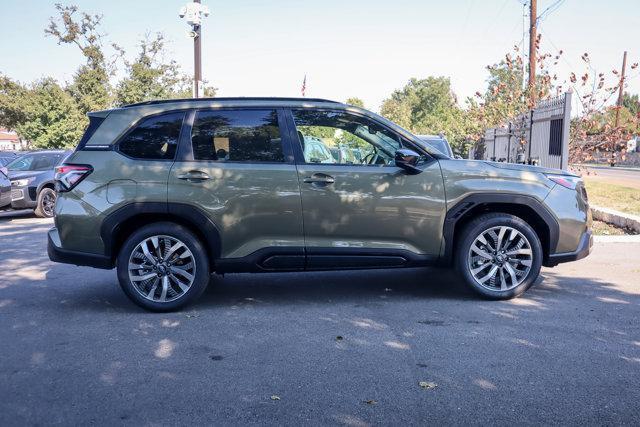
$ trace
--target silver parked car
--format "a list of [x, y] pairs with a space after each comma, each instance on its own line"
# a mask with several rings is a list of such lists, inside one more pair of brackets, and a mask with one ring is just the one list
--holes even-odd
[[461, 158], [455, 155], [449, 143], [444, 135], [440, 134], [441, 135], [417, 135], [421, 143], [422, 141], [426, 146], [437, 149], [437, 150], [451, 158]]

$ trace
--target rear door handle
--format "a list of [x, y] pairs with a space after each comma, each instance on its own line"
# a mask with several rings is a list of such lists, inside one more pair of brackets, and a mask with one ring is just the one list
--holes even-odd
[[178, 179], [184, 180], [192, 182], [199, 182], [207, 180], [211, 179], [210, 178], [210, 176], [206, 173], [201, 171], [193, 170], [181, 175], [178, 175]]
[[332, 184], [336, 181], [335, 180], [332, 176], [321, 173], [316, 173], [309, 177], [305, 177], [303, 180], [304, 183], [319, 184], [326, 184], [324, 185]]

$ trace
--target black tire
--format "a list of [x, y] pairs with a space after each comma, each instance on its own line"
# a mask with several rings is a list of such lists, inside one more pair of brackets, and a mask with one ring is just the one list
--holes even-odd
[[36, 207], [34, 211], [35, 215], [41, 218], [52, 218], [54, 214], [55, 203], [57, 198], [57, 194], [55, 190], [48, 187], [44, 187], [38, 194], [37, 199], [37, 203]]
[[[520, 295], [533, 285], [540, 273], [543, 255], [540, 239], [532, 228], [520, 218], [513, 215], [501, 213], [490, 213], [479, 216], [466, 225], [460, 233], [455, 255], [455, 264], [458, 272], [467, 284], [476, 292], [487, 299], [498, 300], [510, 299]], [[501, 226], [511, 227], [524, 235], [528, 241], [531, 251], [530, 269], [518, 285], [508, 290], [501, 290], [488, 285], [483, 286], [474, 277], [471, 271], [470, 251], [474, 241], [486, 231]], [[488, 268], [493, 266], [487, 264]], [[512, 279], [508, 280], [513, 283]]]
[[[177, 310], [193, 302], [205, 291], [210, 279], [210, 272], [208, 256], [200, 240], [188, 229], [180, 225], [169, 222], [158, 222], [143, 227], [131, 235], [122, 246], [117, 258], [117, 273], [120, 286], [128, 297], [139, 306], [148, 310], [158, 312], [167, 312]], [[144, 296], [132, 282], [129, 273], [129, 261], [132, 254], [144, 240], [154, 236], [167, 236], [182, 242], [191, 253], [195, 264], [195, 271], [193, 275], [193, 281], [188, 289], [182, 295], [171, 301], [162, 302], [158, 301], [152, 301]], [[170, 281], [173, 288], [178, 289], [174, 283]]]

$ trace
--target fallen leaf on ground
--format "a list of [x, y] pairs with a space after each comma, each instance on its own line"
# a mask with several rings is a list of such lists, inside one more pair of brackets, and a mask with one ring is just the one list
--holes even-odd
[[272, 395], [271, 398], [271, 400], [281, 400], [281, 398], [280, 397], [276, 395]]
[[343, 340], [343, 336], [338, 335], [337, 337], [336, 335], [336, 340], [338, 341]]
[[363, 401], [367, 404], [372, 405], [377, 404], [377, 401], [375, 400], [370, 399], [370, 400]]
[[420, 387], [426, 389], [432, 389], [438, 386], [437, 385], [437, 384], [433, 382], [421, 381], [420, 380], [419, 385]]

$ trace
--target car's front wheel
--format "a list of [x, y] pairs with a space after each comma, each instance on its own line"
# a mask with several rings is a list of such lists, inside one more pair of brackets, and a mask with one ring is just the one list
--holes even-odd
[[123, 290], [131, 300], [143, 308], [153, 311], [172, 311], [180, 308], [193, 301], [203, 293], [210, 279], [210, 272], [208, 258], [201, 242], [191, 231], [177, 224], [168, 222], [160, 222], [145, 226], [131, 235], [124, 244], [117, 259], [117, 271], [120, 284]]
[[471, 221], [463, 230], [461, 236], [462, 240], [457, 247], [456, 256], [457, 269], [470, 287], [483, 296], [490, 299], [508, 299], [523, 294], [535, 281], [539, 275], [542, 262], [543, 253], [539, 237], [528, 224], [516, 216], [500, 213], [489, 213], [481, 216]]

